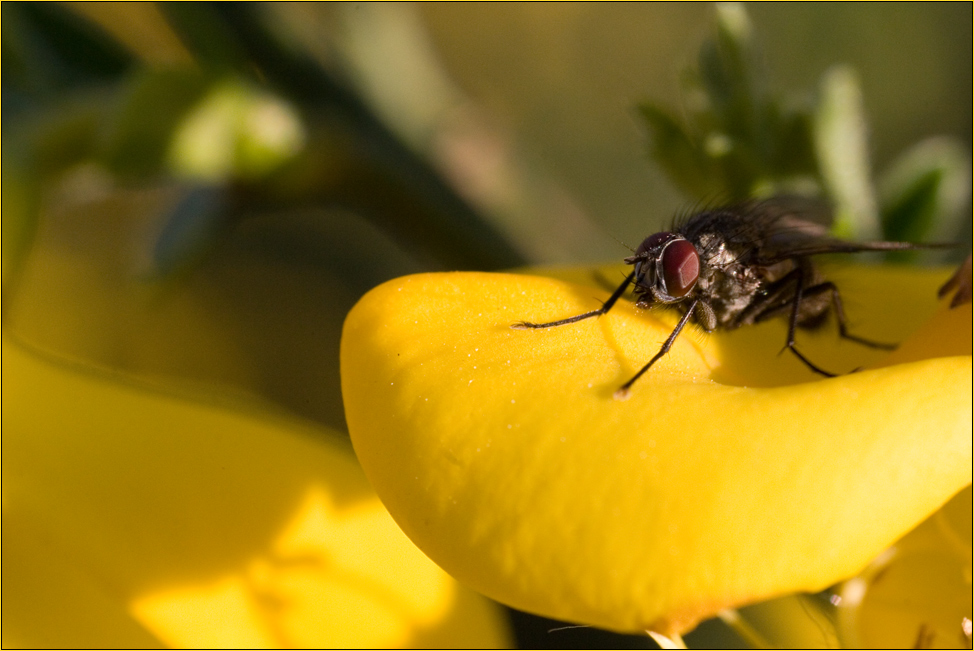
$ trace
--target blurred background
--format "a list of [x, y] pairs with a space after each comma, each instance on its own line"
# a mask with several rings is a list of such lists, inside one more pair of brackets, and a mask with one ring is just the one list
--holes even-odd
[[[384, 281], [411, 272], [461, 269], [487, 270], [616, 261], [696, 199], [681, 194], [648, 156], [649, 138], [635, 106], [650, 99], [680, 115], [690, 99], [681, 90], [681, 76], [713, 29], [713, 5], [701, 3], [431, 3], [427, 4], [341, 3], [4, 3], [2, 7], [2, 84], [3, 329], [5, 337], [60, 363], [119, 373], [144, 385], [214, 401], [271, 405], [322, 426], [322, 436], [343, 436], [344, 426], [337, 350], [344, 316], [362, 294]], [[968, 158], [971, 150], [972, 6], [968, 3], [758, 3], [747, 6], [772, 92], [797, 105], [810, 100], [824, 71], [838, 62], [853, 66], [861, 80], [873, 173], [878, 176], [910, 145], [931, 136], [951, 136]], [[593, 646], [586, 630], [546, 632], [553, 625], [514, 613], [522, 646]], [[941, 232], [942, 238], [970, 241], [970, 218]]]
[[[681, 112], [680, 77], [712, 30], [712, 6], [704, 4], [314, 4], [11, 4], [3, 10], [3, 92], [4, 326], [40, 347], [121, 369], [253, 390], [315, 420], [343, 428], [336, 357], [342, 317], [363, 292], [389, 278], [421, 270], [509, 268], [522, 265], [615, 261], [695, 199], [681, 195], [647, 156], [647, 136], [634, 107], [647, 98]], [[971, 150], [971, 7], [957, 3], [821, 4], [761, 3], [748, 7], [771, 83], [779, 94], [806, 102], [827, 66], [847, 62], [858, 70], [870, 126], [869, 146], [876, 175], [910, 144], [927, 136], [952, 135]], [[193, 336], [175, 340], [182, 327]]]

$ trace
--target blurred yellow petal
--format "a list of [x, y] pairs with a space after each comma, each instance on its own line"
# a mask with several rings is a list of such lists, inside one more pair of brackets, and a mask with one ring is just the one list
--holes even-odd
[[508, 644], [502, 614], [493, 605], [460, 586], [416, 549], [396, 526], [366, 482], [349, 449], [334, 442], [335, 436], [306, 424], [249, 408], [246, 412], [208, 406], [126, 385], [124, 379], [80, 373], [40, 359], [3, 340], [3, 646], [100, 647], [228, 647], [287, 646], [315, 647], [492, 646]]
[[[509, 605], [549, 616], [621, 630], [684, 631], [722, 608], [797, 591], [815, 591], [855, 574], [877, 554], [971, 482], [971, 358], [969, 353], [902, 364], [819, 380], [788, 355], [777, 357], [784, 341], [784, 324], [772, 323], [708, 337], [689, 332], [636, 386], [629, 401], [612, 400], [612, 393], [656, 352], [676, 321], [669, 311], [644, 312], [625, 302], [600, 319], [541, 331], [511, 330], [510, 324], [521, 319], [544, 321], [582, 313], [598, 305], [593, 288], [524, 275], [458, 273], [409, 276], [384, 284], [365, 296], [347, 317], [342, 342], [342, 377], [346, 414], [355, 449], [372, 484], [401, 527], [428, 555], [465, 584]], [[853, 269], [841, 283], [857, 334], [896, 341], [917, 329], [935, 308], [935, 291], [944, 274]], [[837, 341], [832, 335], [800, 335], [799, 346], [816, 362], [839, 371], [882, 362], [882, 353]]]
[[839, 629], [845, 648], [969, 648], [971, 643], [972, 601], [972, 490], [969, 486], [875, 561], [858, 576], [844, 583], [840, 590]]

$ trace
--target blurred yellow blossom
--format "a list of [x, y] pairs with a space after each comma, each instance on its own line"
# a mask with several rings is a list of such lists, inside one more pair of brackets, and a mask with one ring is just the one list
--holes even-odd
[[247, 647], [292, 646], [306, 647], [501, 646], [509, 644], [503, 614], [490, 603], [457, 584], [408, 541], [373, 494], [349, 450], [321, 428], [255, 408], [233, 409], [203, 405], [179, 396], [153, 393], [118, 376], [76, 371], [40, 358], [3, 338], [3, 514], [4, 646], [41, 647]]

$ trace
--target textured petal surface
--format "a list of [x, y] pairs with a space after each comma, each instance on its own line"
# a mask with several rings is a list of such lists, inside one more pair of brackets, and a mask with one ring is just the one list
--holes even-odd
[[[636, 384], [628, 402], [613, 400], [613, 391], [658, 350], [676, 320], [670, 312], [642, 312], [626, 301], [599, 319], [541, 331], [511, 330], [517, 320], [547, 321], [591, 310], [604, 291], [537, 276], [457, 273], [410, 276], [382, 285], [363, 298], [346, 320], [342, 345], [342, 377], [346, 414], [355, 449], [370, 480], [400, 526], [431, 558], [466, 584], [512, 606], [555, 617], [622, 630], [682, 631], [721, 608], [794, 591], [820, 589], [852, 575], [971, 481], [971, 311], [966, 308], [966, 333], [951, 355], [897, 364], [828, 379], [815, 378], [788, 355], [776, 356], [784, 341], [784, 325], [776, 322], [707, 337], [694, 332], [679, 338], [670, 353]], [[854, 270], [839, 278], [855, 333], [896, 341], [916, 330], [935, 311], [934, 290], [945, 274], [887, 270]], [[834, 334], [802, 335], [798, 339], [804, 353], [827, 368], [845, 371], [863, 365], [882, 366], [884, 354], [852, 344], [837, 344]]]

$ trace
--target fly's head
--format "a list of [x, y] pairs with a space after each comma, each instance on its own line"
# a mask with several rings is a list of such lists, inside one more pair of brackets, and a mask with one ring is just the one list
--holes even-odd
[[646, 306], [653, 300], [660, 303], [669, 304], [680, 302], [688, 296], [697, 284], [701, 269], [700, 256], [694, 244], [679, 234], [668, 232], [661, 232], [650, 236], [644, 240], [632, 256], [625, 259], [625, 263], [634, 265], [634, 283], [639, 305]]

